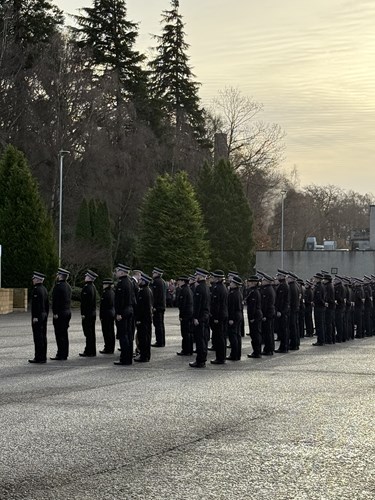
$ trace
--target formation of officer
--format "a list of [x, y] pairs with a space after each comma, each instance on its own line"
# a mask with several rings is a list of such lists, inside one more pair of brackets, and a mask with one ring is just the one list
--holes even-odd
[[[373, 335], [375, 326], [375, 275], [366, 276], [362, 279], [336, 275], [332, 276], [325, 270], [318, 272], [309, 280], [303, 281], [294, 272], [278, 269], [274, 277], [260, 271], [248, 278], [245, 284], [237, 273], [232, 270], [226, 277], [224, 271], [219, 269], [211, 272], [198, 267], [194, 274], [180, 276], [177, 281], [176, 300], [178, 308], [182, 343], [178, 356], [191, 356], [195, 351], [197, 360], [188, 363], [193, 369], [206, 367], [208, 349], [215, 352], [215, 358], [210, 361], [214, 365], [225, 364], [227, 360], [236, 361], [241, 360], [244, 329], [244, 304], [246, 308], [252, 351], [247, 356], [252, 359], [300, 349], [300, 338], [316, 336], [313, 346], [321, 346]], [[119, 263], [114, 272], [117, 279], [116, 286], [111, 278], [104, 279], [99, 311], [104, 343], [102, 354], [114, 354], [115, 338], [119, 339], [121, 355], [114, 365], [130, 365], [134, 362], [148, 362], [151, 358], [151, 347], [165, 347], [164, 317], [166, 302], [166, 286], [162, 277], [163, 271], [155, 266], [151, 277], [139, 270], [131, 272], [130, 267]], [[52, 293], [53, 322], [57, 346], [57, 354], [52, 360], [66, 360], [69, 355], [69, 343], [68, 332], [71, 316], [71, 289], [68, 283], [69, 271], [59, 267]], [[31, 306], [32, 324], [35, 354], [29, 363], [45, 363], [47, 346], [48, 292], [44, 286], [45, 274], [34, 272]], [[82, 327], [86, 341], [85, 350], [78, 355], [85, 357], [96, 357], [96, 340], [95, 331], [97, 294], [94, 283], [98, 275], [90, 269], [86, 271], [81, 294], [81, 307]], [[151, 344], [152, 324], [155, 328], [156, 343]], [[275, 334], [279, 343], [277, 350], [275, 344]], [[211, 338], [212, 348], [207, 347]], [[137, 348], [134, 354], [134, 340]]]
[[32, 328], [35, 351], [34, 358], [27, 360], [31, 363], [46, 363], [47, 355], [47, 322], [49, 311], [49, 306], [48, 293], [43, 283], [46, 277], [45, 275], [39, 272], [35, 271], [32, 277], [33, 288], [31, 302], [31, 310]]

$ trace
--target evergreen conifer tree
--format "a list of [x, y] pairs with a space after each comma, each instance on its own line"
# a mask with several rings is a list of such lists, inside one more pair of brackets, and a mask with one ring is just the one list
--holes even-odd
[[52, 223], [40, 196], [35, 180], [32, 176], [26, 160], [23, 154], [12, 146], [8, 146], [3, 155], [0, 162], [0, 242], [3, 248], [2, 263], [2, 286], [7, 287], [30, 287], [32, 272], [36, 270], [45, 273], [50, 279], [57, 270], [58, 261]]
[[209, 267], [209, 251], [202, 219], [201, 211], [193, 188], [184, 172], [180, 172], [173, 177], [168, 174], [158, 177], [154, 185], [146, 194], [141, 211], [138, 250], [138, 261], [145, 270], [150, 271], [154, 265], [164, 269], [167, 277], [175, 278], [180, 274], [185, 274], [192, 271], [196, 266]]
[[194, 76], [189, 65], [189, 58], [186, 52], [189, 47], [185, 40], [184, 24], [179, 12], [179, 0], [171, 0], [171, 9], [163, 11], [162, 18], [163, 27], [161, 36], [155, 36], [157, 43], [156, 49], [157, 55], [150, 63], [151, 75], [150, 74], [151, 87], [155, 96], [160, 100], [165, 111], [178, 131], [189, 125], [192, 128], [197, 139], [204, 139], [204, 122], [203, 111], [200, 105], [198, 93], [199, 84], [193, 80]]
[[213, 267], [223, 269], [227, 271], [231, 269], [236, 270], [243, 275], [248, 274], [254, 263], [254, 253], [252, 231], [252, 212], [246, 199], [240, 179], [229, 162], [222, 160], [211, 168], [207, 163], [201, 171], [197, 186], [197, 195], [201, 206], [210, 246]]
[[142, 64], [145, 59], [144, 55], [135, 50], [135, 44], [138, 33], [138, 24], [127, 19], [126, 0], [93, 0], [93, 6], [82, 9], [85, 15], [75, 17], [79, 27], [72, 30], [79, 34], [79, 43], [80, 47], [86, 47], [92, 51], [92, 60], [98, 71], [117, 78], [119, 94], [116, 96], [117, 106], [121, 97], [128, 98], [143, 96], [146, 92], [147, 78], [146, 73], [142, 68]]

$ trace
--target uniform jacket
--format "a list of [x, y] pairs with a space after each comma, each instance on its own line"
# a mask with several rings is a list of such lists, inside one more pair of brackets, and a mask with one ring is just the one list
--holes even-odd
[[36, 318], [39, 320], [44, 320], [48, 317], [49, 309], [48, 292], [44, 285], [40, 283], [40, 284], [35, 285], [32, 291], [31, 314], [32, 318]]
[[133, 308], [134, 300], [133, 293], [134, 295], [134, 289], [130, 279], [128, 276], [122, 276], [119, 280], [116, 286], [115, 291], [115, 311], [116, 315], [120, 315], [124, 318], [131, 316], [134, 312]]
[[115, 295], [114, 289], [112, 287], [108, 287], [103, 289], [101, 297], [100, 306], [100, 319], [114, 318], [115, 314], [115, 309], [114, 305]]
[[300, 303], [300, 291], [296, 282], [293, 281], [289, 283], [290, 299], [290, 310], [291, 312], [295, 312], [299, 311]]
[[246, 299], [248, 319], [251, 320], [260, 319], [262, 318], [261, 299], [261, 295], [258, 286], [254, 287], [249, 287], [246, 293]]
[[143, 323], [150, 323], [151, 325], [152, 319], [153, 295], [151, 289], [147, 286], [140, 286], [138, 290], [137, 303], [135, 309], [135, 321]]
[[320, 282], [317, 282], [314, 287], [313, 294], [313, 299], [314, 307], [319, 308], [325, 308], [325, 301], [326, 303], [325, 296], [325, 289], [324, 285]]
[[212, 320], [217, 320], [223, 322], [228, 319], [228, 291], [226, 287], [222, 281], [213, 284], [211, 291], [211, 295], [210, 310]]
[[208, 322], [210, 313], [210, 296], [209, 289], [205, 281], [201, 280], [197, 285], [194, 291], [193, 302], [193, 318], [198, 320], [199, 322], [203, 321]]
[[346, 293], [344, 287], [341, 283], [336, 283], [334, 286], [335, 298], [336, 304], [336, 308], [340, 310], [343, 310], [345, 306], [345, 297]]
[[81, 293], [81, 308], [80, 306], [82, 316], [89, 317], [96, 316], [96, 299], [97, 293], [95, 285], [91, 282], [84, 283]]
[[286, 315], [289, 313], [290, 303], [290, 294], [289, 285], [284, 281], [282, 281], [277, 288], [276, 292], [275, 303], [275, 308], [276, 312], [280, 312], [282, 315]]
[[275, 314], [275, 303], [276, 293], [272, 285], [268, 284], [263, 286], [261, 290], [261, 298], [262, 314], [264, 318], [270, 319], [274, 318]]
[[242, 294], [240, 288], [230, 288], [228, 295], [228, 321], [232, 321], [236, 324], [242, 320], [242, 309], [243, 311], [242, 302]]
[[56, 283], [53, 289], [52, 296], [52, 310], [54, 315], [58, 315], [64, 313], [71, 313], [71, 288], [69, 284], [64, 280], [57, 282]]
[[158, 276], [153, 279], [152, 286], [153, 297], [154, 303], [153, 307], [158, 310], [163, 311], [166, 309], [166, 293], [167, 289], [165, 281], [159, 276]]
[[325, 284], [325, 300], [327, 304], [328, 302], [328, 309], [333, 310], [335, 309], [335, 293], [333, 284], [330, 282], [329, 282]]
[[188, 284], [182, 285], [178, 294], [177, 304], [179, 309], [179, 315], [180, 319], [193, 319], [193, 292]]

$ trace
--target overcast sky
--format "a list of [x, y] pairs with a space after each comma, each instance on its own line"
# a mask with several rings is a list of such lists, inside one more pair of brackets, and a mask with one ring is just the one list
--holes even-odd
[[[209, 104], [218, 91], [226, 86], [237, 87], [245, 94], [264, 104], [263, 120], [280, 124], [287, 134], [285, 168], [289, 170], [297, 166], [302, 186], [308, 184], [334, 184], [346, 189], [353, 189], [362, 193], [375, 191], [375, 0], [180, 0], [180, 11], [184, 18], [191, 65], [201, 86], [200, 94], [204, 104]], [[150, 35], [160, 33], [160, 17], [162, 10], [171, 8], [169, 0], [127, 0], [128, 18], [141, 24], [137, 48], [145, 52], [153, 45]], [[79, 7], [93, 5], [89, 0], [54, 0], [64, 12], [76, 14]]]

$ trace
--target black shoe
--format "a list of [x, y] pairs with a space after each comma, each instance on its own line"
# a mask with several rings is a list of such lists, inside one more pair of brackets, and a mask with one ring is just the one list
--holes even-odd
[[187, 353], [183, 352], [185, 351], [182, 351], [175, 353], [179, 356], [190, 356], [193, 354]]
[[278, 353], [288, 353], [288, 350], [277, 348], [279, 349], [277, 349], [273, 352]]
[[260, 353], [258, 354], [253, 352], [253, 353], [247, 355], [248, 358], [254, 358], [258, 359], [262, 357]]
[[155, 347], [159, 348], [164, 347], [164, 346], [155, 342], [155, 343], [150, 345], [153, 347]]
[[211, 360], [210, 363], [216, 365], [220, 365], [225, 364], [225, 361], [224, 360], [220, 360], [214, 359], [215, 360]]
[[50, 360], [67, 360], [67, 358], [60, 357], [56, 356], [57, 357], [50, 357]]
[[273, 355], [273, 351], [267, 352], [269, 351], [265, 352], [267, 351], [262, 351], [262, 355], [268, 356], [272, 356]]
[[115, 352], [113, 351], [100, 350], [99, 353], [102, 354], [112, 354]]
[[38, 364], [42, 364], [46, 363], [46, 360], [39, 360], [33, 359], [29, 359], [28, 361], [29, 363]]
[[129, 362], [116, 361], [115, 363], [114, 361], [114, 365], [130, 365], [133, 363]]
[[138, 356], [133, 359], [136, 362], [148, 362], [149, 360], [149, 359], [141, 357], [142, 356]]
[[324, 346], [324, 343], [318, 342], [316, 342], [311, 345], [313, 346]]
[[190, 362], [189, 365], [190, 367], [197, 368], [204, 368], [206, 366], [205, 362], [203, 363], [199, 363], [195, 361], [196, 362]]
[[207, 350], [210, 351], [215, 351], [217, 350], [213, 347], [208, 347]]
[[297, 346], [295, 347], [289, 347], [289, 350], [292, 351], [298, 351], [299, 349], [299, 347]]
[[227, 355], [226, 360], [235, 361], [236, 361], [236, 359], [231, 357], [232, 356], [228, 356]]
[[96, 357], [96, 354], [95, 354], [79, 353], [79, 356], [82, 357]]
[[116, 349], [121, 352], [121, 348]]

